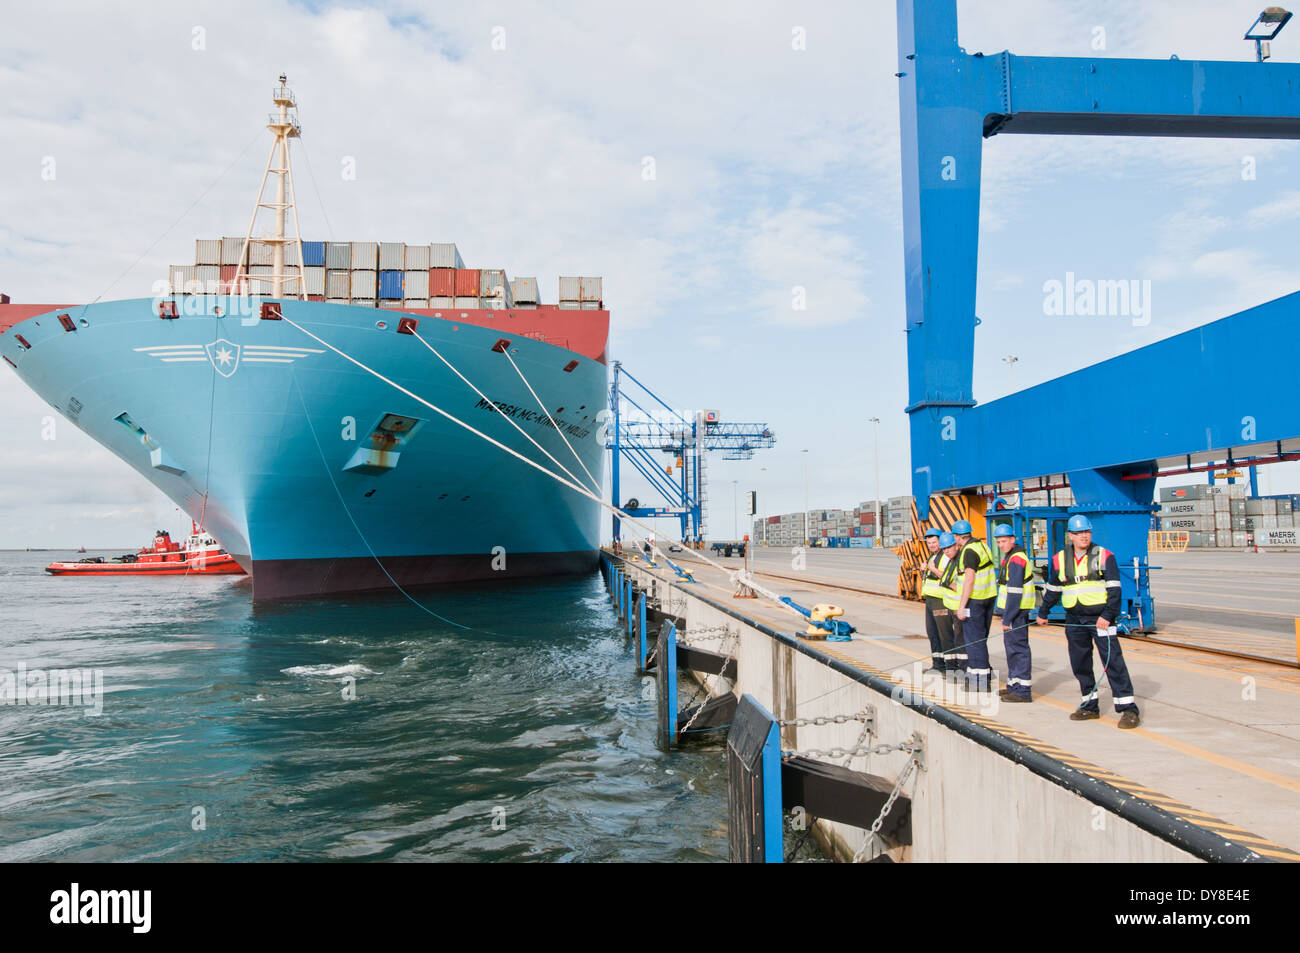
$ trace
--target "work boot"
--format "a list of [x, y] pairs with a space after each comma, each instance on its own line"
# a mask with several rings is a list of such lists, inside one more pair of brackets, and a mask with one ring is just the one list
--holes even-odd
[[1122, 712], [1119, 719], [1118, 727], [1122, 729], [1130, 729], [1138, 727], [1140, 723], [1140, 718], [1137, 711], [1129, 709]]
[[998, 691], [998, 696], [1002, 699], [1006, 699], [1010, 695], [1015, 694], [1008, 688], [1003, 688]]
[[1094, 720], [1100, 718], [1099, 710], [1080, 707], [1069, 715], [1069, 719], [1075, 721]]
[[1008, 692], [1004, 693], [1000, 693], [1003, 701], [1009, 703], [1028, 703], [1032, 702], [1032, 698], [1015, 692]]

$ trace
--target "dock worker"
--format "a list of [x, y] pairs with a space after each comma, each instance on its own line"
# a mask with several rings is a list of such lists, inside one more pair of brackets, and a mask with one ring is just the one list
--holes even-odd
[[1067, 523], [1069, 542], [1065, 548], [1054, 555], [1037, 621], [1038, 625], [1045, 625], [1049, 609], [1059, 601], [1066, 611], [1065, 628], [1070, 663], [1082, 694], [1082, 703], [1069, 717], [1076, 722], [1100, 718], [1097, 684], [1094, 674], [1092, 651], [1095, 641], [1111, 690], [1121, 729], [1136, 728], [1140, 723], [1140, 715], [1115, 625], [1121, 606], [1121, 583], [1116, 557], [1105, 548], [1092, 544], [1092, 522], [1081, 513], [1070, 517]]
[[967, 662], [966, 682], [969, 689], [979, 692], [992, 691], [992, 672], [987, 645], [997, 593], [997, 576], [995, 563], [991, 551], [983, 540], [973, 538], [971, 523], [965, 519], [953, 524], [952, 531], [960, 548], [958, 558], [960, 562], [958, 570], [961, 585], [958, 610]]
[[[940, 537], [944, 534], [937, 527], [926, 530], [924, 538], [929, 555], [921, 570], [922, 586], [921, 594], [926, 608], [925, 616], [926, 630], [931, 650], [931, 664], [925, 673], [936, 672], [941, 673], [946, 670], [947, 658], [946, 651], [952, 648], [951, 620], [944, 605], [942, 580], [948, 561], [941, 550]], [[946, 629], [946, 639], [941, 635], [940, 620]]]
[[1002, 554], [999, 570], [996, 608], [1001, 611], [1003, 640], [1007, 661], [1006, 687], [998, 693], [1004, 701], [1016, 703], [1032, 702], [1032, 672], [1029, 639], [1030, 614], [1035, 607], [1036, 600], [1032, 565], [1025, 549], [1019, 543], [1011, 526], [1003, 522], [994, 529], [993, 538]]
[[942, 532], [938, 539], [940, 549], [942, 572], [939, 582], [939, 589], [944, 615], [935, 617], [944, 657], [944, 669], [946, 674], [955, 676], [966, 668], [967, 658], [963, 644], [961, 622], [957, 617], [960, 589], [960, 581], [957, 575], [959, 546], [955, 536], [950, 532]]

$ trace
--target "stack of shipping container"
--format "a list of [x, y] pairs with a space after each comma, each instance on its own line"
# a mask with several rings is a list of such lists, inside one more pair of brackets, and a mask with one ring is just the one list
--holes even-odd
[[[309, 300], [392, 309], [478, 309], [535, 308], [541, 303], [536, 277], [509, 278], [504, 269], [468, 269], [454, 243], [411, 245], [401, 243], [303, 241], [303, 279]], [[173, 266], [167, 275], [174, 294], [231, 294], [246, 240], [239, 236], [220, 239], [196, 241], [195, 265]], [[560, 308], [594, 310], [603, 308], [601, 277], [560, 277]], [[270, 294], [273, 271], [271, 245], [249, 243], [249, 274], [253, 293]], [[286, 245], [286, 270], [294, 269], [284, 294], [296, 295], [298, 245]]]
[[1295, 510], [1300, 499], [1289, 495], [1248, 499], [1246, 484], [1199, 484], [1187, 486], [1161, 488], [1160, 494], [1159, 530], [1169, 532], [1187, 532], [1189, 548], [1243, 548], [1255, 545], [1295, 545]]

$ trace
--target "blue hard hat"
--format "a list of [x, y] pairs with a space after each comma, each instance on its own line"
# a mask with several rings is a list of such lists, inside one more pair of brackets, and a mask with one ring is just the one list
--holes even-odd
[[952, 525], [951, 532], [956, 535], [971, 535], [972, 531], [972, 526], [970, 522], [966, 520], [959, 520]]
[[996, 526], [992, 534], [994, 538], [1006, 537], [1010, 537], [1014, 538], [1015, 534], [1014, 531], [1010, 525], [1003, 523]]
[[1092, 531], [1093, 527], [1089, 519], [1085, 516], [1081, 514], [1077, 514], [1070, 517], [1067, 524], [1067, 530], [1070, 532], [1075, 532]]
[[930, 528], [925, 532], [924, 536], [928, 538], [929, 537], [940, 537], [943, 535], [942, 531], [937, 528]]
[[957, 542], [956, 538], [953, 533], [949, 532], [940, 533], [939, 542], [941, 548], [947, 548], [951, 546], [955, 546]]

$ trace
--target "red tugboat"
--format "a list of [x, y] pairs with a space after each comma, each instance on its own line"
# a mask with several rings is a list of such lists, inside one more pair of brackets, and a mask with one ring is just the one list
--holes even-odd
[[151, 546], [139, 552], [106, 559], [102, 557], [87, 557], [75, 562], [56, 562], [46, 566], [46, 571], [54, 575], [86, 576], [133, 575], [240, 574], [244, 571], [211, 534], [200, 529], [192, 523], [192, 531], [183, 544], [173, 541], [167, 530], [158, 530]]

